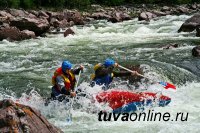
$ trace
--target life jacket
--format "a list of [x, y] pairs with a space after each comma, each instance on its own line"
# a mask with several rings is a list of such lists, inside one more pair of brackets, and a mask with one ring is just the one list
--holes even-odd
[[[57, 76], [61, 76], [64, 80], [64, 82], [66, 90], [70, 91], [68, 90], [72, 89], [73, 91], [76, 81], [75, 76], [70, 70], [69, 74], [64, 74], [62, 70], [62, 67], [59, 68], [55, 70], [57, 71], [54, 72], [54, 76], [52, 78], [52, 82], [53, 86], [58, 86], [56, 84], [56, 80]], [[57, 89], [59, 88], [57, 87], [56, 87]], [[61, 91], [60, 89], [59, 91]]]
[[[101, 67], [105, 66], [100, 63], [96, 64], [94, 67], [94, 71], [95, 71]], [[93, 75], [92, 73], [90, 77], [93, 81], [96, 77], [96, 76], [93, 72]], [[107, 75], [111, 77], [111, 80], [114, 76], [114, 74], [112, 72], [111, 74]]]

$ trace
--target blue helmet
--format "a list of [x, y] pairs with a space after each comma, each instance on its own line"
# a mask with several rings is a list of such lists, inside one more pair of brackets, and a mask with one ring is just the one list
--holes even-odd
[[105, 60], [104, 65], [107, 67], [111, 66], [115, 64], [115, 61], [111, 59], [109, 59], [109, 58]]
[[68, 61], [63, 61], [62, 66], [62, 71], [65, 72], [68, 68], [70, 70], [72, 68], [72, 64]]

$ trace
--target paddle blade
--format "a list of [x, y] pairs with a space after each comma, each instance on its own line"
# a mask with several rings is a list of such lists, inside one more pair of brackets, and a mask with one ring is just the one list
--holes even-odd
[[176, 90], [176, 86], [167, 82], [157, 82], [160, 84], [166, 89], [171, 89]]

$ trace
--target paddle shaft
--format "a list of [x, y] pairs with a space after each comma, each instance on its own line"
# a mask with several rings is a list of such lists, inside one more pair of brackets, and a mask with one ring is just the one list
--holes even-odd
[[[131, 70], [120, 65], [117, 66], [119, 67], [130, 72], [134, 73], [135, 72]], [[137, 75], [147, 79], [152, 80], [150, 79], [149, 78], [144, 76], [144, 75], [137, 73]]]
[[[77, 81], [75, 87], [74, 91], [75, 93], [79, 82], [79, 80], [81, 75], [81, 71], [80, 69]], [[71, 114], [71, 110], [74, 102], [75, 97], [73, 97], [71, 105], [69, 110], [69, 114]]]

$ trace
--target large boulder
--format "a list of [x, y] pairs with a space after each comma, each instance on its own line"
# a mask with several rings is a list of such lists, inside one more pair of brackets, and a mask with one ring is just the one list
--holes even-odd
[[149, 21], [149, 20], [154, 18], [157, 17], [156, 15], [150, 12], [143, 12], [139, 14], [138, 20], [140, 21], [145, 20], [145, 21]]
[[22, 31], [21, 31], [15, 27], [3, 26], [1, 26], [0, 29], [0, 41], [4, 39], [7, 39], [11, 41], [18, 41], [26, 39], [35, 38], [35, 33], [31, 31], [26, 30]]
[[9, 19], [13, 18], [13, 16], [11, 14], [4, 11], [0, 11], [0, 15], [1, 17], [5, 17]]
[[12, 16], [17, 17], [24, 17], [28, 15], [29, 13], [23, 10], [13, 9], [8, 9], [8, 11]]
[[104, 13], [100, 12], [95, 12], [97, 13], [93, 13], [90, 17], [96, 19], [105, 19], [107, 20], [112, 17]]
[[126, 20], [131, 20], [131, 17], [126, 13], [120, 11], [120, 12], [115, 11], [111, 13], [111, 19], [110, 17], [108, 21], [111, 21], [113, 23], [120, 22]]
[[71, 28], [68, 28], [64, 33], [64, 37], [65, 37], [71, 34], [72, 35], [76, 34], [75, 33]]
[[42, 116], [40, 112], [33, 108], [20, 104], [12, 102], [14, 101], [8, 100], [2, 100], [4, 101], [0, 101], [0, 132], [3, 133], [9, 133], [7, 132], [14, 133], [56, 133], [61, 133], [62, 131], [48, 122], [45, 117]]
[[182, 25], [178, 31], [179, 32], [191, 32], [195, 30], [199, 25], [200, 27], [200, 14], [195, 14], [194, 16], [186, 20]]
[[193, 48], [192, 51], [192, 55], [195, 57], [200, 57], [200, 46], [197, 46]]
[[76, 11], [78, 10], [69, 11], [71, 10], [68, 10], [64, 11], [64, 19], [68, 20], [68, 22], [73, 21], [75, 25], [83, 25], [84, 23], [83, 18], [80, 13], [81, 12]]
[[50, 26], [49, 22], [45, 19], [41, 19], [27, 18], [16, 18], [10, 21], [10, 23], [11, 26], [14, 26], [20, 29], [21, 30], [27, 30], [34, 31], [36, 35], [37, 36], [38, 36], [48, 31], [50, 27]]

